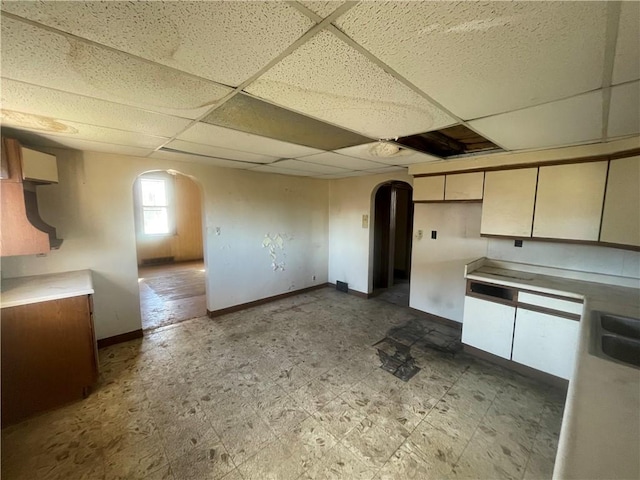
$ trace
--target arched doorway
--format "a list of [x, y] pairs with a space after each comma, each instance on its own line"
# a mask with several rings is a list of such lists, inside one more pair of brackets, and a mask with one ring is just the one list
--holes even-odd
[[408, 306], [409, 286], [411, 263], [411, 256], [413, 221], [412, 187], [408, 183], [397, 181], [391, 181], [378, 186], [374, 199], [374, 233], [373, 264], [373, 293], [387, 295], [392, 302]]
[[174, 171], [155, 171], [138, 175], [134, 185], [134, 215], [136, 227], [136, 245], [140, 294], [140, 303], [143, 331], [206, 315], [206, 302], [202, 215], [202, 194], [199, 184], [189, 177]]

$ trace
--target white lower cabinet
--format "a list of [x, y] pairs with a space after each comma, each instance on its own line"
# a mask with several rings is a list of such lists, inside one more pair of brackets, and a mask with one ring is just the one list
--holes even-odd
[[513, 339], [513, 347], [512, 360], [516, 362], [565, 379], [570, 379], [573, 373], [575, 355], [577, 350], [579, 321], [519, 308], [516, 313], [515, 329]]
[[463, 320], [462, 342], [469, 345], [507, 359], [511, 357], [512, 340], [513, 336], [515, 315], [515, 307], [513, 306], [479, 299], [475, 297], [465, 296], [465, 302]]

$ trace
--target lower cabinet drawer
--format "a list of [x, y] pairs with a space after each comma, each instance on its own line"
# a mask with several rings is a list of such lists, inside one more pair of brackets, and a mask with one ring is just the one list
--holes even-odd
[[516, 362], [565, 379], [570, 379], [572, 375], [578, 343], [579, 327], [579, 321], [524, 309], [520, 307], [517, 309], [513, 341], [512, 360]]

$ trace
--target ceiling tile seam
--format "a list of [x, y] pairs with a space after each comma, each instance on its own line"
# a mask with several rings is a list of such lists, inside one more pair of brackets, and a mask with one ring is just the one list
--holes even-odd
[[195, 119], [181, 131], [179, 132], [167, 142], [156, 149], [158, 150], [177, 138], [180, 135], [209, 115], [240, 92], [250, 84], [256, 80], [270, 69], [312, 38], [323, 29], [325, 25], [329, 22], [332, 17], [331, 15], [321, 22], [314, 25], [278, 55], [257, 72], [237, 86], [232, 91], [217, 102], [209, 109], [197, 118]]
[[[119, 147], [134, 148], [147, 151], [150, 150], [153, 152], [153, 147], [144, 147], [136, 145], [130, 145], [118, 143], [111, 142], [107, 142], [96, 140], [92, 140], [68, 136], [58, 134], [50, 132], [48, 132], [44, 134], [43, 133], [41, 138], [48, 140], [52, 140], [48, 137], [54, 137], [62, 139], [79, 140], [77, 141], [87, 142]], [[31, 130], [22, 130], [20, 131], [28, 134], [37, 135], [37, 133]], [[73, 147], [61, 146], [55, 146], [53, 147], [45, 147], [48, 148], [54, 148], [73, 149]], [[5, 128], [11, 128], [15, 129], [17, 128], [8, 126]], [[148, 155], [141, 156], [139, 158], [144, 158]]]
[[[374, 160], [366, 159], [359, 157], [342, 153], [335, 151], [341, 149], [337, 149], [335, 150], [324, 152], [327, 153], [331, 153], [352, 159], [362, 160], [367, 161], [381, 165], [385, 166], [389, 165], [387, 164], [381, 163]], [[319, 154], [311, 154], [307, 155], [301, 156], [294, 158], [301, 160], [307, 157], [318, 155], [321, 155]], [[317, 163], [315, 162], [310, 162], [309, 160], [309, 163]], [[350, 147], [342, 147], [345, 148], [352, 148]]]
[[383, 164], [376, 162], [368, 160], [362, 159], [358, 159], [361, 160], [368, 161], [380, 166], [378, 167], [369, 167], [362, 169], [358, 169], [351, 167], [337, 166], [337, 165], [322, 163], [315, 161], [308, 160], [304, 160], [304, 157], [296, 157], [295, 160], [303, 161], [303, 162], [317, 165], [343, 169], [353, 171], [365, 171], [370, 169], [381, 168], [391, 166], [388, 164]]
[[324, 18], [302, 4], [296, 1], [287, 1], [288, 4], [318, 24], [325, 22], [331, 24], [349, 10], [357, 5], [360, 1], [345, 1], [329, 15]]
[[[248, 151], [240, 150], [233, 148], [226, 147], [214, 145], [205, 144], [189, 140], [177, 139], [175, 140], [196, 145], [205, 147], [214, 148], [218, 148], [228, 150], [233, 152], [244, 153], [252, 155], [262, 155], [274, 158], [274, 161], [278, 160], [285, 157], [277, 157], [273, 155], [268, 155], [268, 154], [252, 152]], [[162, 147], [165, 148], [172, 149], [172, 147]], [[220, 127], [223, 128], [228, 128], [226, 127]], [[268, 138], [267, 136], [263, 138]]]
[[605, 141], [608, 136], [608, 128], [611, 99], [611, 88], [615, 59], [621, 11], [621, 3], [617, 1], [611, 1], [607, 3], [607, 20], [605, 38], [605, 53], [603, 65], [603, 73], [602, 86], [603, 90], [602, 107], [602, 134], [601, 141]]
[[327, 29], [345, 43], [355, 49], [379, 67], [429, 102], [435, 107], [441, 110], [459, 123], [463, 125], [486, 138], [507, 152], [508, 149], [493, 139], [479, 132], [465, 121], [438, 102], [407, 79], [394, 69], [381, 60], [359, 44], [345, 33], [339, 28], [332, 24]]
[[314, 162], [308, 161], [303, 160], [299, 158], [294, 158], [290, 159], [293, 160], [308, 164], [327, 167], [341, 169], [347, 171], [356, 171], [353, 169], [349, 168], [341, 167]]
[[110, 100], [107, 100], [89, 95], [81, 94], [75, 92], [71, 92], [52, 87], [44, 86], [5, 76], [1, 76], [0, 79], [4, 79], [45, 90], [51, 91], [83, 98], [94, 100], [118, 106], [137, 110], [137, 111], [160, 116], [163, 116], [167, 118], [184, 120], [190, 122], [194, 119], [176, 115], [172, 115], [127, 104]]
[[268, 165], [272, 163], [267, 163], [255, 162], [233, 159], [228, 158], [224, 157], [220, 157], [204, 154], [196, 153], [168, 147], [164, 147], [156, 152], [167, 152], [176, 153], [194, 156], [234, 162], [257, 166], [264, 165]]
[[235, 87], [228, 85], [185, 71], [178, 68], [159, 63], [141, 56], [137, 55], [82, 37], [23, 17], [4, 11], [0, 11], [0, 16], [5, 16], [15, 20], [55, 34], [73, 39], [73, 40], [130, 57], [148, 64], [182, 74], [198, 80], [207, 82], [230, 89]]

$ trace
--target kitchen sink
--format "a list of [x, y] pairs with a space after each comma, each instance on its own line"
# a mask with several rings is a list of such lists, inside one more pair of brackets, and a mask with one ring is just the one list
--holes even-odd
[[595, 311], [592, 318], [593, 326], [592, 332], [593, 340], [591, 347], [591, 352], [597, 356], [612, 361], [640, 368], [640, 319], [603, 312]]

